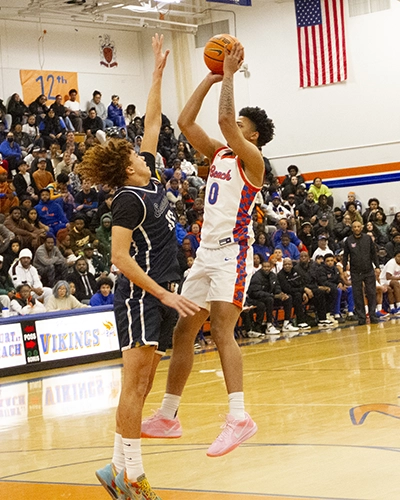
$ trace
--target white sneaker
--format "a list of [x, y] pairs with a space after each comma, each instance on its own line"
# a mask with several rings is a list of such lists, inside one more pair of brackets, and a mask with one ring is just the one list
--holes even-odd
[[286, 336], [290, 338], [295, 336], [298, 335], [299, 328], [295, 327], [290, 323], [285, 326], [282, 327], [282, 332], [286, 334]]
[[271, 326], [267, 328], [265, 332], [267, 336], [268, 335], [271, 335], [280, 334], [280, 330], [278, 329], [273, 325], [271, 325]]
[[298, 324], [298, 326], [300, 330], [307, 330], [311, 329], [311, 326], [306, 323], [302, 323]]
[[263, 336], [264, 335], [260, 332], [254, 331], [250, 331], [246, 333], [249, 338], [258, 338]]
[[326, 319], [332, 324], [338, 325], [336, 324], [340, 323], [332, 316], [328, 313], [326, 316]]
[[324, 329], [330, 328], [334, 328], [335, 326], [336, 325], [328, 320], [320, 320], [318, 323], [318, 328], [326, 328]]

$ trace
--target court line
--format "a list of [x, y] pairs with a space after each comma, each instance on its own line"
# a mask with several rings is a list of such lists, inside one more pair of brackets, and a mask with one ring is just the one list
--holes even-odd
[[[23, 482], [12, 482], [4, 481], [0, 483], [3, 490], [7, 488], [7, 495], [16, 494], [12, 497], [8, 496], [6, 500], [19, 500], [26, 491], [32, 499], [41, 497], [41, 500], [54, 500], [55, 496], [55, 491], [62, 494], [63, 498], [73, 498], [76, 500], [99, 500], [99, 491], [101, 497], [105, 499], [105, 492], [100, 485], [86, 485], [63, 483], [40, 483], [27, 481]], [[330, 497], [276, 494], [229, 492], [220, 492], [216, 490], [192, 490], [184, 489], [180, 490], [167, 488], [165, 489], [154, 487], [157, 491], [166, 500], [167, 498], [163, 495], [167, 495], [169, 500], [209, 500], [209, 496], [212, 495], [220, 500], [246, 500], [249, 498], [258, 499], [281, 500], [363, 500], [361, 499], [338, 497]], [[169, 496], [170, 493], [175, 496]], [[31, 489], [35, 490], [34, 494]]]

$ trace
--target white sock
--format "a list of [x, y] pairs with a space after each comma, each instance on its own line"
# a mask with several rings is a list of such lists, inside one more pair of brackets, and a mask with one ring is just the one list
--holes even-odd
[[400, 302], [396, 302], [396, 308], [399, 308], [400, 306]]
[[272, 323], [267, 323], [267, 329], [269, 329], [272, 325]]
[[144, 473], [144, 469], [142, 461], [141, 448], [141, 439], [134, 439], [122, 438], [123, 443], [123, 447], [125, 459], [125, 464], [126, 472], [128, 479], [132, 482], [136, 482], [137, 478]]
[[365, 305], [365, 311], [367, 315], [369, 312], [368, 305]]
[[289, 320], [284, 320], [283, 325], [285, 327], [289, 325]]
[[382, 304], [377, 304], [376, 310], [377, 312], [382, 310]]
[[395, 307], [395, 305], [393, 304], [389, 304], [389, 308], [392, 309], [396, 308]]
[[237, 420], [245, 420], [244, 403], [244, 392], [236, 392], [228, 394], [229, 404], [229, 414], [233, 416]]
[[115, 467], [118, 473], [125, 468], [125, 460], [123, 443], [121, 434], [115, 433], [114, 445], [114, 449], [113, 453], [112, 462]]
[[160, 409], [160, 413], [166, 418], [171, 420], [176, 417], [180, 402], [181, 396], [165, 393], [163, 398], [162, 405]]

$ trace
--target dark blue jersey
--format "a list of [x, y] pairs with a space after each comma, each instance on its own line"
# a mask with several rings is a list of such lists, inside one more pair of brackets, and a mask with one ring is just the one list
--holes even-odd
[[[113, 226], [120, 226], [132, 230], [132, 242], [129, 254], [134, 257], [139, 266], [154, 280], [159, 284], [174, 281], [179, 281], [180, 277], [177, 256], [177, 245], [175, 233], [175, 217], [169, 206], [164, 187], [156, 178], [152, 177], [148, 185], [143, 187], [129, 186], [124, 186], [118, 189], [114, 196], [111, 209]], [[153, 173], [155, 172], [154, 164], [155, 164], [154, 156], [148, 153], [141, 153]]]

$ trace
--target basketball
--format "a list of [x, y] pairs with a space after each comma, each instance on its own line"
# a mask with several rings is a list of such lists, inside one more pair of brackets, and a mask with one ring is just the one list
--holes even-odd
[[204, 50], [204, 59], [205, 63], [211, 72], [215, 74], [223, 74], [223, 65], [225, 53], [225, 47], [229, 53], [234, 43], [239, 41], [238, 39], [228, 34], [220, 34], [212, 37], [206, 44]]

